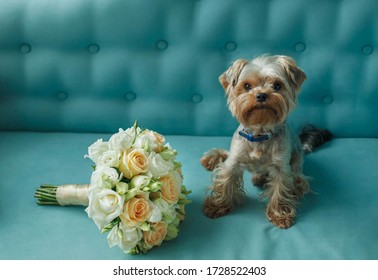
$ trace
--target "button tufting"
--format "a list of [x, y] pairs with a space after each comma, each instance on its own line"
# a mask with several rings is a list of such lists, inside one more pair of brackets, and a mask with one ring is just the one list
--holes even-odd
[[136, 94], [133, 92], [127, 92], [125, 95], [125, 99], [130, 102], [135, 100], [136, 98]]
[[330, 95], [324, 95], [322, 98], [322, 103], [328, 105], [332, 103], [333, 103], [334, 100], [332, 96]]
[[58, 91], [60, 92], [57, 92], [56, 96], [58, 100], [63, 101], [67, 99], [68, 98], [68, 94], [67, 93], [63, 91]]
[[94, 53], [98, 53], [100, 50], [100, 46], [96, 44], [89, 44], [87, 47], [88, 52], [94, 54]]
[[191, 99], [193, 103], [197, 104], [201, 102], [202, 102], [203, 98], [202, 95], [198, 94], [193, 94]]
[[297, 42], [294, 46], [294, 49], [295, 51], [301, 53], [299, 52], [304, 52], [306, 49], [306, 47], [305, 43], [301, 42]]
[[231, 52], [235, 51], [237, 49], [237, 45], [234, 41], [230, 41], [226, 43], [225, 46], [224, 45], [226, 51]]
[[374, 47], [372, 45], [368, 44], [367, 44], [363, 46], [361, 50], [364, 55], [371, 55], [374, 51]]
[[156, 47], [157, 49], [161, 51], [164, 50], [166, 50], [168, 47], [168, 42], [164, 40], [159, 40], [158, 42], [157, 40]]
[[22, 43], [21, 45], [20, 43], [19, 49], [21, 53], [26, 54], [30, 53], [32, 49], [31, 45], [27, 43]]

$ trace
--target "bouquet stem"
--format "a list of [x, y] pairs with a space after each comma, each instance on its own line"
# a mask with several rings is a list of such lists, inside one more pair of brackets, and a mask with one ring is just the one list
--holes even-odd
[[69, 184], [65, 185], [61, 185], [57, 186], [53, 185], [42, 185], [36, 190], [35, 194], [35, 198], [37, 198], [37, 204], [42, 205], [55, 205], [60, 206], [77, 205], [88, 206], [89, 201], [88, 200], [87, 192], [90, 185], [88, 184]]

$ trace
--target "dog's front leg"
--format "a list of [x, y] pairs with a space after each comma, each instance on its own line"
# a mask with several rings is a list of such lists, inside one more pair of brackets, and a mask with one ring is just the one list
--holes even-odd
[[234, 203], [237, 202], [241, 203], [244, 197], [243, 180], [243, 170], [238, 163], [231, 158], [229, 158], [221, 164], [214, 170], [213, 177], [213, 182], [211, 188], [211, 193], [206, 199], [204, 205], [204, 214], [210, 218], [217, 218], [226, 214], [230, 212], [234, 209]]
[[296, 210], [297, 198], [294, 194], [293, 190], [294, 186], [294, 178], [289, 168], [285, 170], [276, 166], [269, 173], [269, 180], [265, 194], [269, 199], [268, 205], [266, 210], [266, 214], [268, 218], [272, 223], [278, 227], [283, 229], [288, 228], [294, 223], [294, 219], [296, 214]]

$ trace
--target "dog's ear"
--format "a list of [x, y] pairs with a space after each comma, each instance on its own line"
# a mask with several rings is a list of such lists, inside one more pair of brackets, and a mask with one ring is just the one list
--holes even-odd
[[220, 75], [219, 80], [221, 84], [226, 92], [228, 94], [231, 88], [235, 87], [238, 81], [238, 78], [243, 68], [248, 62], [248, 60], [242, 59], [238, 59], [222, 74]]
[[294, 86], [296, 91], [297, 90], [298, 90], [306, 79], [307, 78], [305, 72], [297, 66], [295, 61], [291, 57], [285, 56], [279, 56], [278, 58], [278, 62], [282, 65], [286, 72], [291, 82]]

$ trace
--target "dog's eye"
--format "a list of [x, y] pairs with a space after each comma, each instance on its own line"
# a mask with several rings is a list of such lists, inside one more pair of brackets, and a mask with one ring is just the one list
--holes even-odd
[[247, 83], [244, 84], [244, 89], [248, 91], [252, 89], [252, 88], [251, 84]]
[[274, 83], [273, 86], [273, 88], [275, 91], [279, 91], [281, 88], [281, 84], [277, 83]]

